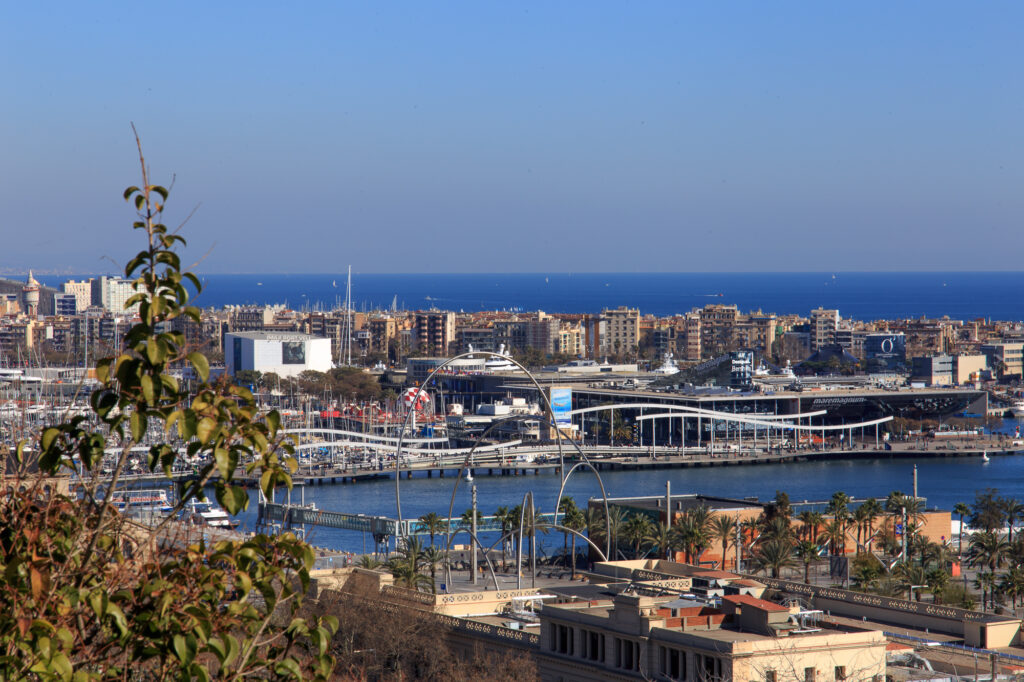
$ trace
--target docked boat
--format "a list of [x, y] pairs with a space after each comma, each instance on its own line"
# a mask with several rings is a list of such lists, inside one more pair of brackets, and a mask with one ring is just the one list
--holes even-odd
[[192, 525], [205, 526], [216, 528], [229, 529], [237, 527], [238, 521], [230, 517], [225, 511], [215, 504], [209, 501], [201, 501], [191, 498], [182, 512], [182, 519]]
[[111, 497], [111, 503], [124, 517], [140, 520], [160, 519], [171, 513], [173, 507], [168, 491], [164, 489], [134, 489], [115, 491]]
[[1010, 410], [1011, 414], [1016, 418], [1020, 418], [1024, 417], [1024, 400], [1017, 400], [1011, 405]]
[[663, 358], [662, 364], [657, 368], [653, 370], [653, 373], [665, 375], [673, 375], [679, 372], [679, 369], [673, 358], [673, 354], [667, 353]]

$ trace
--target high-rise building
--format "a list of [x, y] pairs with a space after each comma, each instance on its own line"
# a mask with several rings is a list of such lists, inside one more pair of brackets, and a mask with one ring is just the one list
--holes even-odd
[[430, 310], [432, 311], [417, 311], [415, 315], [415, 348], [431, 355], [448, 355], [450, 346], [455, 339], [455, 313], [448, 311]]
[[62, 283], [62, 293], [75, 296], [75, 307], [76, 311], [85, 311], [92, 303], [92, 280], [86, 280], [78, 281], [70, 280]]
[[835, 335], [838, 328], [840, 318], [838, 310], [818, 308], [811, 311], [811, 326], [810, 333], [811, 351], [814, 352], [823, 346], [835, 343]]
[[602, 317], [607, 324], [607, 347], [611, 352], [616, 353], [632, 354], [636, 352], [639, 343], [640, 333], [640, 316], [639, 309], [621, 306], [614, 310], [606, 309], [602, 311]]

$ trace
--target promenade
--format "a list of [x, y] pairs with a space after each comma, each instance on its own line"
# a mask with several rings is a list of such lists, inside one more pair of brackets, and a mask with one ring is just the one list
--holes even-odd
[[[827, 460], [907, 458], [990, 457], [1024, 454], [1024, 446], [999, 436], [981, 436], [955, 440], [936, 441], [928, 439], [901, 442], [883, 443], [877, 448], [873, 439], [842, 448], [800, 448], [719, 446], [713, 451], [709, 448], [692, 448], [617, 446], [585, 446], [581, 448], [588, 461], [599, 471], [672, 469], [698, 467], [722, 467]], [[508, 447], [501, 452], [473, 456], [471, 465], [466, 466], [474, 476], [517, 476], [559, 472], [560, 465], [557, 445], [547, 444]], [[393, 459], [375, 464], [338, 462], [300, 465], [293, 477], [294, 483], [308, 485], [350, 484], [359, 482], [394, 478], [396, 470]], [[406, 478], [456, 476], [463, 470], [466, 455], [446, 455], [440, 450], [438, 455], [403, 458], [399, 473]], [[131, 486], [163, 484], [168, 480], [163, 473], [121, 476], [121, 482]], [[572, 445], [562, 445], [564, 463], [569, 466], [580, 460], [579, 452]], [[175, 482], [195, 479], [194, 472], [181, 472], [174, 475]], [[255, 487], [257, 479], [242, 475], [237, 480], [244, 485]]]

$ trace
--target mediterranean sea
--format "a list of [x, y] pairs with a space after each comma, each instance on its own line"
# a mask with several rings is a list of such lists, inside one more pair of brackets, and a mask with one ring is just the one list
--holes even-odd
[[[817, 307], [838, 309], [843, 318], [865, 320], [948, 316], [954, 319], [1024, 320], [1024, 272], [899, 272], [725, 273], [372, 274], [352, 274], [352, 303], [357, 310], [396, 307], [407, 310], [435, 308], [457, 311], [502, 310], [544, 311], [555, 313], [594, 313], [620, 306], [638, 307], [642, 313], [663, 316], [686, 312], [710, 303], [735, 304], [744, 312], [758, 309], [779, 314], [804, 314]], [[220, 307], [230, 304], [286, 304], [294, 309], [333, 308], [345, 300], [346, 278], [344, 274], [200, 274], [205, 289], [195, 302], [202, 307]], [[54, 286], [65, 280], [62, 276], [38, 277], [42, 283]]]

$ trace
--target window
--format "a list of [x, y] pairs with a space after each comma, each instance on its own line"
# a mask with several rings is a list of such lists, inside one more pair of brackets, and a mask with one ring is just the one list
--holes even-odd
[[616, 638], [616, 663], [617, 667], [627, 670], [636, 670], [638, 666], [638, 644], [632, 641]]
[[804, 673], [804, 682], [816, 682], [816, 669], [813, 667], [806, 667]]
[[585, 649], [584, 656], [591, 661], [604, 661], [604, 638], [600, 633], [589, 631], [584, 631], [584, 643]]
[[834, 680], [839, 681], [846, 680], [846, 673], [845, 666], [835, 666], [834, 673]]
[[777, 682], [777, 671], [766, 671], [765, 676], [765, 682]]
[[660, 647], [661, 671], [662, 675], [673, 680], [685, 680], [685, 652], [665, 647]]
[[566, 625], [556, 625], [554, 634], [555, 640], [553, 648], [559, 653], [573, 655], [574, 653], [573, 639], [574, 631]]

